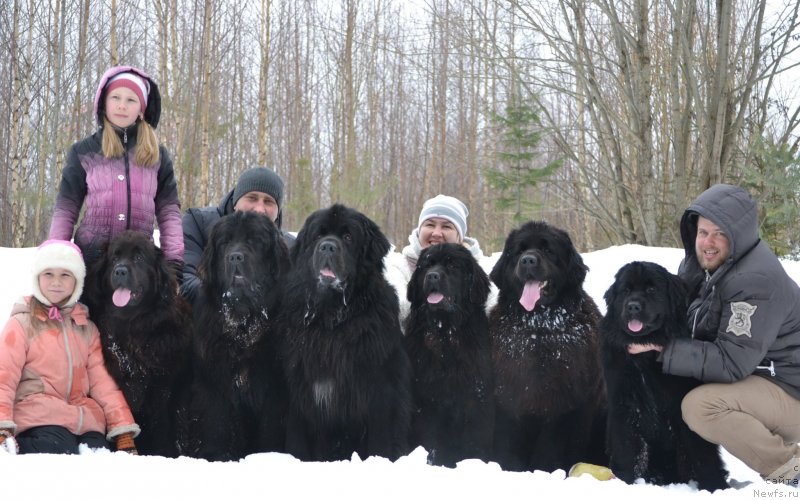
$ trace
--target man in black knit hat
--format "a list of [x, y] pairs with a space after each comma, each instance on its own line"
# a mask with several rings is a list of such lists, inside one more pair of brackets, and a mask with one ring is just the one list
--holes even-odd
[[[197, 271], [204, 249], [214, 225], [220, 218], [236, 211], [250, 211], [260, 213], [270, 218], [280, 230], [281, 229], [284, 182], [273, 170], [263, 167], [254, 167], [241, 174], [234, 189], [225, 196], [217, 207], [193, 208], [188, 209], [182, 219], [184, 242], [184, 257], [183, 280], [181, 287], [181, 293], [190, 303], [194, 303], [201, 284]], [[295, 239], [290, 233], [281, 230], [288, 247], [291, 247]]]

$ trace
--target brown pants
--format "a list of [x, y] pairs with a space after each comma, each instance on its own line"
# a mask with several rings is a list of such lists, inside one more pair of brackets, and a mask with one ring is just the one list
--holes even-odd
[[707, 441], [721, 445], [733, 455], [765, 477], [771, 474], [789, 462], [799, 454], [797, 443], [800, 439], [800, 401], [787, 394], [782, 388], [760, 376], [752, 375], [734, 383], [711, 383], [700, 386], [689, 392], [682, 401], [682, 416], [688, 426]]

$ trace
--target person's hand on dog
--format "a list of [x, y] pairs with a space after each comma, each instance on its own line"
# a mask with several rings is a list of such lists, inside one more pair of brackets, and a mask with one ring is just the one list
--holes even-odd
[[658, 352], [662, 352], [663, 346], [655, 344], [650, 343], [646, 344], [628, 344], [628, 353], [633, 355], [651, 351], [652, 349]]

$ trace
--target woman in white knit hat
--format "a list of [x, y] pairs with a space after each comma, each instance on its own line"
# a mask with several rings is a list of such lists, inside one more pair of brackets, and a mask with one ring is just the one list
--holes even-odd
[[[477, 240], [467, 236], [467, 220], [469, 212], [465, 204], [455, 197], [440, 194], [425, 201], [417, 221], [417, 225], [408, 237], [409, 244], [399, 253], [390, 251], [385, 260], [385, 278], [395, 287], [399, 300], [401, 324], [409, 313], [410, 305], [406, 296], [408, 282], [416, 267], [417, 261], [422, 250], [432, 245], [443, 243], [459, 243], [466, 247], [485, 270], [491, 265], [483, 254]], [[496, 296], [496, 288], [492, 283], [489, 301], [494, 301]]]
[[465, 204], [455, 197], [440, 194], [424, 202], [418, 221], [418, 225], [409, 236], [409, 245], [403, 248], [402, 253], [408, 264], [409, 271], [407, 276], [408, 280], [415, 269], [417, 261], [422, 250], [432, 245], [442, 243], [460, 243], [468, 249], [476, 260], [480, 260], [484, 256], [477, 240], [466, 236], [467, 230], [467, 219], [469, 212]]

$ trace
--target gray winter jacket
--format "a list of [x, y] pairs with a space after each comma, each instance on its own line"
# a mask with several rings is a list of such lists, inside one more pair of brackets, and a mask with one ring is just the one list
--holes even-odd
[[[780, 386], [795, 398], [800, 399], [800, 288], [787, 274], [779, 260], [758, 236], [758, 220], [756, 203], [747, 192], [736, 186], [718, 184], [703, 192], [685, 211], [680, 224], [681, 236], [686, 251], [678, 273], [692, 288], [688, 319], [693, 335], [693, 339], [678, 339], [665, 346], [661, 357], [665, 373], [693, 377], [705, 382], [734, 382], [753, 374], [764, 377]], [[702, 216], [720, 227], [729, 239], [730, 256], [713, 274], [706, 273], [700, 266], [695, 253], [695, 242], [698, 216]]]

